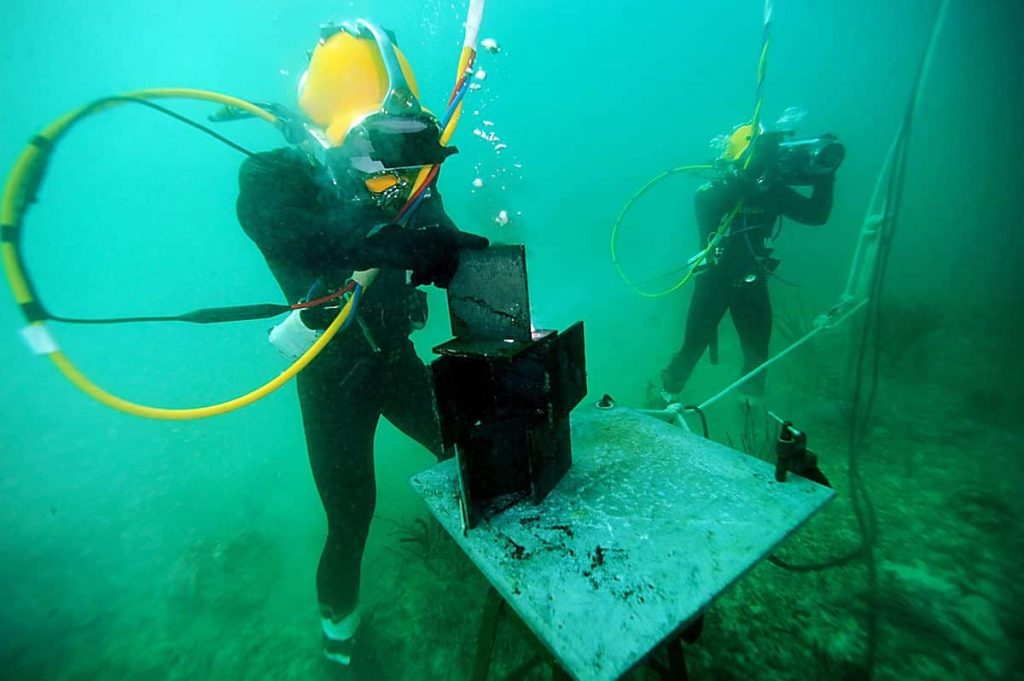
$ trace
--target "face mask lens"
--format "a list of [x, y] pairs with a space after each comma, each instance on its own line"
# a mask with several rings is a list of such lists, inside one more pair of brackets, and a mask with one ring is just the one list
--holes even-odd
[[368, 156], [388, 169], [417, 167], [442, 162], [446, 155], [445, 150], [440, 144], [440, 131], [433, 121], [416, 117], [395, 117], [385, 116], [366, 122], [363, 126], [364, 138], [369, 144]]
[[404, 135], [421, 133], [431, 127], [427, 121], [418, 118], [404, 117], [382, 117], [369, 122], [366, 127], [372, 139], [375, 136]]

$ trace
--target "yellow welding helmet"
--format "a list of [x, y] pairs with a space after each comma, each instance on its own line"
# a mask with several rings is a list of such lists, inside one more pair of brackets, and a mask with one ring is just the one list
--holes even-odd
[[314, 159], [322, 165], [336, 184], [341, 184], [344, 177], [354, 174], [365, 182], [366, 189], [378, 198], [389, 202], [402, 197], [420, 167], [440, 163], [457, 150], [440, 144], [441, 129], [436, 117], [420, 105], [418, 88], [411, 68], [389, 32], [365, 20], [359, 20], [352, 24], [328, 25], [321, 28], [320, 40], [299, 83], [298, 103], [308, 120], [306, 127], [311, 143], [308, 148]]
[[753, 133], [754, 129], [753, 124], [748, 122], [735, 127], [731, 134], [727, 138], [722, 155], [722, 159], [729, 161], [738, 161], [742, 159], [749, 149], [754, 136]]
[[369, 22], [359, 20], [354, 24], [328, 25], [321, 27], [321, 37], [310, 58], [308, 68], [300, 80], [298, 94], [299, 106], [311, 122], [323, 130], [330, 146], [341, 146], [354, 126], [367, 117], [382, 112], [399, 115], [421, 113], [418, 88], [411, 67], [388, 32]]

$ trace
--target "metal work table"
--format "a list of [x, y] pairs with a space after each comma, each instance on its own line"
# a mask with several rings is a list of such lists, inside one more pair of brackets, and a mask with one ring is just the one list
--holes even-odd
[[572, 414], [573, 465], [540, 506], [522, 500], [464, 534], [459, 508], [456, 461], [445, 461], [413, 477], [412, 484], [434, 515], [503, 598], [570, 676], [598, 681], [620, 677], [643, 660], [657, 646], [701, 614], [717, 596], [774, 549], [834, 496], [833, 490], [793, 475], [784, 483], [775, 482], [774, 466], [625, 407], [602, 408], [584, 402]]

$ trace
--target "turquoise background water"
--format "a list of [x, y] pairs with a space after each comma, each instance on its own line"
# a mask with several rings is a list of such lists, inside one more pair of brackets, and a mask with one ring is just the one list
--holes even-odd
[[[536, 326], [561, 328], [578, 319], [586, 321], [590, 388], [636, 405], [680, 341], [688, 291], [652, 300], [636, 296], [616, 276], [609, 254], [609, 225], [634, 190], [663, 169], [712, 159], [709, 139], [751, 116], [762, 16], [759, 2], [490, 1], [480, 36], [499, 40], [500, 54], [480, 54], [477, 64], [488, 73], [480, 91], [470, 92], [455, 143], [462, 152], [446, 163], [440, 183], [450, 214], [463, 229], [527, 245]], [[296, 400], [291, 386], [238, 413], [199, 422], [147, 422], [109, 410], [76, 391], [44, 360], [30, 355], [16, 334], [23, 321], [9, 297], [0, 306], [0, 355], [7, 366], [0, 388], [0, 554], [2, 558], [0, 634], [9, 659], [30, 659], [61, 637], [62, 622], [89, 620], [125, 599], [154, 608], [162, 596], [149, 586], [191, 544], [258, 525], [280, 543], [294, 541], [284, 598], [301, 610], [313, 603], [312, 572], [323, 526], [305, 458]], [[61, 142], [25, 229], [25, 256], [43, 299], [53, 311], [68, 315], [167, 314], [201, 307], [281, 300], [275, 283], [233, 216], [239, 154], [141, 107], [125, 106], [85, 121]], [[12, 0], [0, 31], [0, 163], [8, 168], [34, 130], [96, 97], [143, 88], [181, 85], [292, 105], [297, 80], [323, 20], [367, 17], [392, 29], [415, 69], [425, 104], [440, 111], [452, 82], [462, 34], [463, 2], [143, 2], [41, 3]], [[1024, 9], [1018, 2], [953, 2], [914, 126], [903, 214], [895, 244], [889, 291], [907, 300], [939, 301], [946, 312], [987, 311], [1006, 322], [927, 371], [975, 377], [1018, 406], [1016, 343], [1022, 293], [1019, 170]], [[764, 111], [769, 124], [790, 105], [808, 110], [800, 134], [836, 133], [847, 145], [831, 221], [822, 229], [787, 225], [777, 251], [809, 312], [827, 307], [840, 293], [877, 171], [903, 114], [937, 3], [834, 0], [826, 3], [776, 2]], [[164, 406], [192, 406], [226, 399], [256, 386], [284, 367], [265, 339], [266, 321], [214, 326], [144, 325], [90, 328], [53, 325], [57, 339], [88, 376], [121, 397]], [[678, 266], [697, 247], [690, 199], [700, 180], [675, 175], [643, 198], [623, 223], [619, 254], [629, 274], [655, 288], [673, 280], [654, 276]], [[430, 462], [428, 454], [384, 425], [378, 438], [379, 514], [396, 518], [419, 508], [405, 480]], [[725, 367], [697, 369], [695, 400], [732, 380], [740, 358], [730, 332], [723, 334]], [[415, 339], [424, 359], [448, 333], [443, 293], [431, 291], [431, 325]], [[237, 122], [217, 129], [254, 149], [280, 145], [273, 130], [259, 122]], [[494, 130], [509, 147], [499, 154], [472, 129]], [[202, 119], [211, 107], [175, 102], [174, 109]], [[513, 216], [507, 227], [492, 221], [500, 209]], [[1000, 366], [985, 365], [977, 354], [1000, 355]]]

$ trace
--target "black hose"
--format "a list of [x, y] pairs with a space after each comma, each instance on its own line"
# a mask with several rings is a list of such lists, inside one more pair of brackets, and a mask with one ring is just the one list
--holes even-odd
[[867, 642], [865, 653], [865, 669], [870, 677], [874, 667], [877, 650], [879, 629], [877, 565], [873, 554], [879, 532], [875, 508], [860, 470], [860, 458], [868, 432], [868, 425], [878, 396], [879, 376], [883, 321], [882, 302], [896, 223], [902, 202], [911, 119], [914, 103], [912, 98], [894, 147], [894, 156], [885, 197], [885, 219], [882, 224], [876, 262], [871, 278], [866, 319], [860, 334], [851, 402], [848, 442], [848, 480], [851, 502], [861, 539], [860, 545], [845, 554], [813, 564], [794, 564], [773, 556], [769, 560], [780, 568], [797, 573], [815, 572], [840, 567], [863, 558], [867, 574], [868, 589]]
[[245, 155], [252, 157], [255, 153], [210, 128], [187, 117], [155, 103], [145, 98], [129, 96], [118, 95], [103, 98], [95, 101], [88, 105], [84, 113], [87, 114], [110, 103], [117, 102], [135, 103], [147, 107], [165, 115], [208, 135], [229, 147]]
[[[269, 318], [282, 314], [292, 309], [287, 305], [273, 304], [268, 303], [203, 309], [176, 315], [161, 316], [157, 315], [102, 318], [76, 318], [50, 314], [35, 295], [36, 300], [45, 319], [63, 323], [82, 324], [106, 324], [148, 322], [159, 322], [218, 323]], [[142, 105], [198, 130], [246, 156], [253, 157], [255, 153], [206, 126], [144, 98], [120, 95], [101, 98], [87, 105], [72, 124], [84, 118], [89, 114], [112, 103], [123, 102]], [[42, 181], [54, 145], [46, 138], [38, 137], [32, 141], [43, 150], [45, 156], [28, 187], [27, 198], [33, 202], [37, 190]]]
[[292, 309], [290, 305], [282, 304], [265, 303], [201, 309], [177, 315], [155, 316], [141, 316], [98, 318], [75, 318], [49, 314], [46, 318], [56, 322], [76, 324], [105, 324], [159, 322], [179, 322], [203, 324], [232, 322], [271, 318], [288, 312]]
[[689, 405], [684, 407], [684, 411], [695, 412], [699, 417], [701, 422], [703, 435], [704, 439], [710, 439], [708, 421], [705, 413], [698, 405]]
[[851, 404], [848, 445], [849, 456], [848, 477], [851, 501], [861, 538], [861, 545], [845, 554], [814, 564], [792, 564], [773, 556], [770, 561], [781, 568], [795, 572], [813, 572], [842, 566], [862, 558], [867, 572], [867, 598], [866, 645], [864, 663], [867, 676], [872, 676], [876, 660], [880, 627], [878, 570], [874, 554], [879, 531], [877, 515], [866, 484], [860, 472], [860, 457], [868, 431], [868, 426], [878, 396], [881, 349], [884, 320], [882, 303], [896, 228], [902, 204], [912, 121], [926, 61], [922, 59], [893, 151], [893, 158], [885, 199], [885, 210], [874, 269], [870, 280], [867, 315], [860, 336]]

